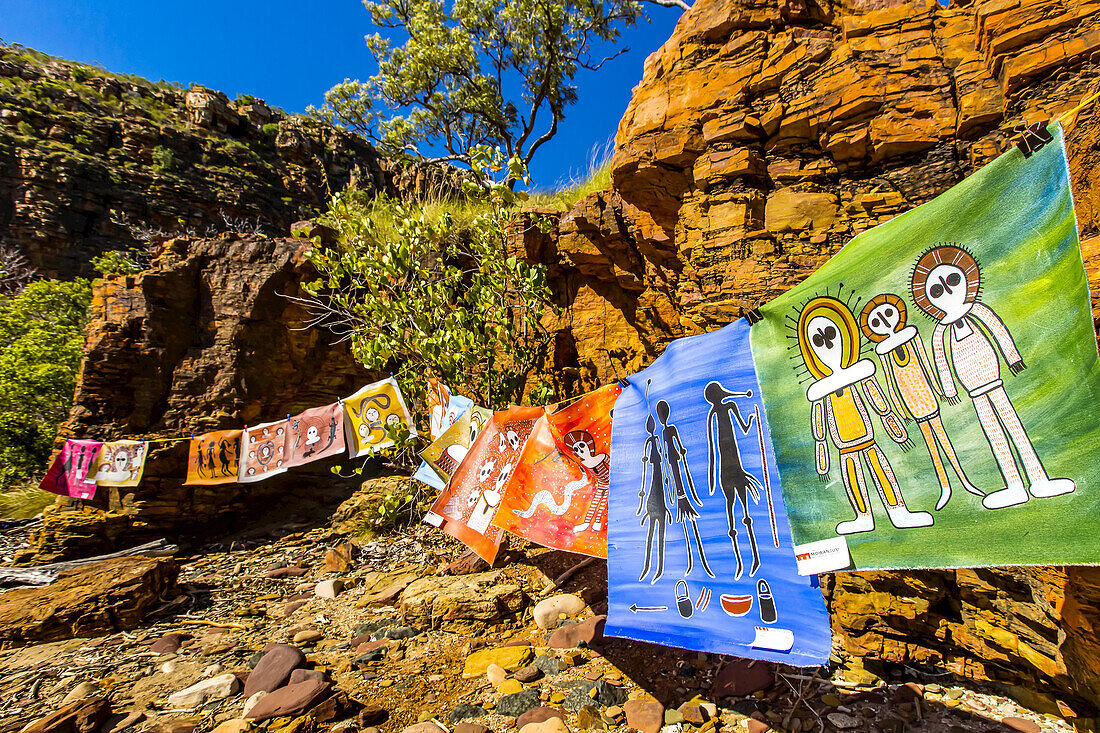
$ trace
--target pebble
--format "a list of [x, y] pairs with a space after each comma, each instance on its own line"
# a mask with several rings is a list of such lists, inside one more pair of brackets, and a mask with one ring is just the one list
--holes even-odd
[[164, 635], [152, 643], [150, 650], [158, 654], [165, 654], [174, 653], [178, 651], [184, 641], [190, 638], [189, 636], [181, 633], [172, 632]]
[[592, 645], [603, 639], [603, 632], [606, 616], [593, 616], [579, 623], [561, 627], [552, 633], [547, 644], [552, 648], [573, 648]]
[[515, 679], [507, 679], [499, 685], [497, 689], [501, 694], [506, 695], [518, 693], [524, 689], [523, 684], [519, 681]]
[[826, 715], [828, 720], [832, 725], [841, 730], [850, 730], [859, 728], [863, 726], [862, 721], [858, 718], [849, 714], [841, 712], [833, 712]]
[[525, 683], [533, 682], [542, 676], [542, 672], [537, 666], [530, 664], [521, 668], [514, 673], [514, 678], [519, 681]]
[[248, 697], [244, 702], [241, 717], [243, 718], [247, 718], [252, 710], [260, 700], [269, 693], [261, 690]]
[[481, 706], [469, 704], [460, 704], [453, 709], [449, 716], [449, 721], [453, 724], [469, 718], [476, 718], [487, 714], [487, 711]]
[[820, 700], [823, 704], [829, 707], [838, 707], [841, 703], [840, 698], [836, 694], [828, 693], [820, 696]]
[[317, 641], [323, 638], [324, 634], [320, 631], [315, 629], [308, 629], [297, 632], [293, 637], [293, 644], [309, 644]]
[[562, 616], [568, 617], [580, 613], [585, 607], [584, 601], [576, 595], [568, 594], [561, 594], [539, 601], [535, 606], [532, 613], [536, 626], [541, 629], [546, 630]]
[[771, 725], [765, 721], [758, 720], [753, 718], [746, 719], [746, 726], [748, 733], [764, 733], [772, 729]]
[[467, 721], [463, 721], [454, 726], [453, 733], [490, 733], [491, 729], [484, 725], [477, 723]]
[[617, 719], [623, 714], [623, 710], [619, 705], [615, 705], [608, 707], [605, 711], [606, 716], [613, 719]]
[[559, 659], [547, 656], [546, 654], [537, 656], [533, 661], [532, 665], [539, 669], [544, 675], [557, 675], [562, 671], [563, 665]]
[[332, 599], [337, 597], [344, 589], [344, 582], [338, 578], [318, 582], [314, 588], [315, 595], [321, 598]]
[[677, 709], [670, 708], [665, 710], [664, 715], [664, 725], [673, 725], [684, 722], [685, 716]]
[[292, 671], [289, 679], [288, 684], [297, 684], [303, 682], [310, 681], [325, 682], [325, 673], [321, 670], [313, 670], [300, 668]]
[[240, 719], [232, 719], [223, 722], [213, 729], [212, 733], [244, 733], [250, 729], [251, 725], [251, 721]]
[[554, 717], [542, 722], [536, 723], [530, 723], [520, 729], [519, 733], [570, 733], [569, 729], [564, 720]]
[[203, 680], [191, 686], [170, 695], [167, 700], [170, 707], [180, 707], [185, 708], [196, 707], [212, 700], [226, 698], [240, 690], [240, 682], [234, 674], [225, 674], [212, 678]]
[[166, 674], [171, 674], [175, 671], [177, 667], [177, 663], [174, 661], [167, 661], [160, 667], [160, 671]]
[[519, 692], [503, 696], [496, 705], [496, 712], [516, 719], [533, 708], [538, 707], [541, 701], [537, 690], [533, 689], [526, 689]]
[[62, 700], [62, 707], [69, 704], [100, 693], [100, 688], [97, 683], [89, 681], [85, 681], [76, 685]]
[[421, 722], [407, 726], [402, 729], [401, 733], [445, 733], [444, 729], [434, 722], [429, 721], [425, 722]]
[[282, 610], [282, 615], [285, 617], [289, 617], [302, 607], [307, 604], [308, 600], [298, 600], [285, 604]]
[[1031, 720], [1015, 716], [1009, 716], [1002, 718], [1001, 722], [1013, 730], [1022, 733], [1040, 733], [1041, 727], [1039, 724]]
[[489, 682], [495, 687], [499, 687], [500, 684], [504, 682], [507, 677], [507, 671], [499, 665], [494, 663], [489, 663], [486, 668], [485, 674]]
[[519, 716], [516, 721], [517, 726], [521, 729], [528, 724], [542, 722], [552, 717], [556, 717], [564, 719], [563, 713], [555, 708], [544, 706], [539, 706], [531, 709]]
[[223, 666], [218, 663], [210, 665], [202, 670], [201, 675], [204, 677], [211, 677], [220, 674], [223, 670]]
[[600, 714], [599, 709], [593, 705], [588, 705], [577, 711], [577, 727], [582, 730], [604, 731], [607, 730], [607, 725]]

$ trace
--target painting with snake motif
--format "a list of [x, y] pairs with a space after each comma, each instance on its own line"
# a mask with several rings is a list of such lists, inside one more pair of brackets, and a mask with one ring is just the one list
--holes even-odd
[[1100, 512], [1100, 419], [1100, 364], [1061, 128], [1054, 124], [1042, 133], [1050, 141], [1027, 155], [1016, 146], [936, 198], [854, 238], [803, 283], [759, 308], [764, 319], [752, 327], [751, 338], [802, 573], [842, 569], [942, 568], [1042, 564], [1097, 564], [1100, 559], [1093, 518]]
[[392, 446], [394, 442], [388, 431], [402, 424], [407, 426], [411, 437], [415, 437], [417, 433], [395, 378], [390, 377], [364, 387], [343, 401], [345, 413], [345, 424], [344, 431], [350, 458], [364, 456]]
[[613, 405], [623, 388], [613, 383], [559, 410], [540, 417], [522, 452], [502, 497], [500, 508], [494, 516], [494, 525], [543, 546], [601, 558], [607, 554], [607, 494], [610, 469], [610, 449]]
[[515, 407], [493, 414], [450, 477], [447, 485], [423, 520], [459, 539], [491, 565], [494, 561], [504, 532], [491, 522], [500, 506], [507, 482], [517, 465], [525, 443], [544, 411], [542, 407]]

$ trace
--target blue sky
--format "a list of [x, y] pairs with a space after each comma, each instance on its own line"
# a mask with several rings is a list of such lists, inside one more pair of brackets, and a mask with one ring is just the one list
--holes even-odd
[[[367, 12], [357, 0], [323, 0], [311, 4], [281, 0], [193, 0], [175, 3], [144, 0], [0, 0], [0, 38], [51, 54], [157, 80], [199, 83], [234, 96], [248, 92], [290, 112], [301, 112], [310, 104], [320, 105], [325, 90], [345, 78], [368, 77], [375, 68], [362, 37], [372, 31]], [[548, 187], [586, 172], [594, 148], [606, 148], [628, 103], [632, 87], [640, 80], [645, 57], [667, 39], [681, 12], [647, 4], [646, 9], [652, 21], [627, 30], [623, 38], [631, 50], [596, 73], [584, 71], [577, 79], [581, 101], [569, 110], [556, 138], [541, 148], [531, 169], [538, 187]]]

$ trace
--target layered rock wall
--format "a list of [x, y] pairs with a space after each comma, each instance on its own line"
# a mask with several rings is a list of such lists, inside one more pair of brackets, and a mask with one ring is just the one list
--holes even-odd
[[383, 158], [363, 138], [300, 116], [290, 116], [248, 96], [232, 101], [222, 93], [196, 86], [189, 88], [113, 74], [94, 67], [59, 60], [19, 47], [0, 44], [0, 242], [20, 250], [43, 275], [67, 277], [92, 274], [91, 258], [110, 249], [140, 248], [157, 235], [209, 236], [228, 230], [272, 234], [286, 234], [291, 223], [324, 211], [331, 192], [353, 185], [364, 191], [411, 197], [455, 192], [454, 174], [437, 167], [395, 166]]
[[[770, 0], [698, 0], [663, 47], [651, 55], [618, 131], [612, 166], [614, 190], [588, 196], [548, 235], [528, 228], [522, 241], [529, 256], [548, 263], [566, 310], [555, 363], [573, 366], [571, 377], [585, 387], [624, 375], [650, 362], [670, 339], [714, 329], [801, 281], [856, 234], [936, 196], [1011, 146], [1018, 123], [1051, 119], [1074, 108], [1100, 81], [1100, 5], [1069, 0], [979, 0], [942, 7], [935, 2]], [[1035, 706], [1080, 718], [1094, 718], [1100, 698], [1100, 651], [1094, 635], [1100, 624], [1100, 573], [1090, 568], [1018, 568], [899, 573], [846, 573], [826, 577], [823, 584], [838, 637], [856, 660], [925, 665], [1003, 684]], [[1096, 170], [1100, 157], [1100, 114], [1082, 111], [1066, 141], [1092, 291], [1097, 293], [1099, 256]]]
[[[272, 420], [345, 397], [373, 379], [328, 332], [303, 327], [311, 318], [293, 298], [315, 273], [301, 254], [310, 243], [297, 239], [227, 236], [204, 240], [174, 239], [165, 243], [149, 269], [139, 275], [108, 278], [97, 283], [74, 407], [61, 432], [101, 439], [128, 437], [177, 438]], [[152, 443], [143, 482], [137, 488], [103, 488], [93, 503], [62, 499], [48, 509], [37, 539], [38, 560], [85, 556], [166, 536], [181, 540], [211, 537], [248, 522], [269, 496], [295, 497], [298, 505], [327, 490], [339, 492], [341, 482], [316, 463], [258, 483], [211, 486], [184, 486], [188, 445], [185, 441]], [[284, 503], [286, 520], [294, 520], [293, 506]]]

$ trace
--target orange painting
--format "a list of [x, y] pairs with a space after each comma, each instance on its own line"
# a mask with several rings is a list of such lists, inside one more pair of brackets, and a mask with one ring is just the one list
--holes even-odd
[[496, 526], [543, 546], [602, 558], [607, 556], [607, 498], [610, 467], [611, 411], [622, 387], [614, 383], [538, 421], [513, 471], [493, 521]]
[[495, 412], [453, 473], [447, 485], [425, 517], [425, 521], [456, 537], [492, 565], [504, 533], [491, 522], [501, 503], [506, 484], [518, 463], [525, 444], [537, 421], [545, 413], [542, 407], [514, 407], [504, 411]]
[[227, 430], [208, 433], [190, 440], [186, 485], [209, 485], [231, 483], [237, 482], [242, 430]]

